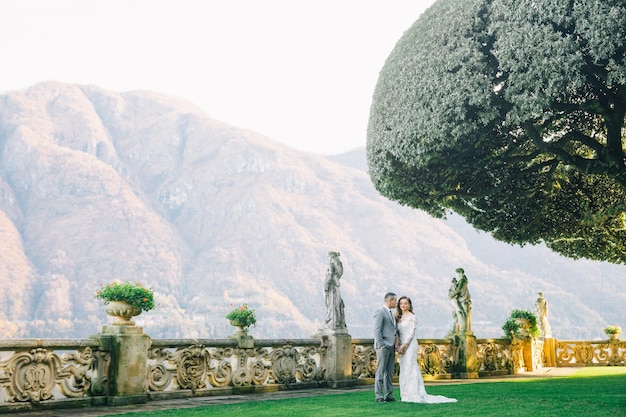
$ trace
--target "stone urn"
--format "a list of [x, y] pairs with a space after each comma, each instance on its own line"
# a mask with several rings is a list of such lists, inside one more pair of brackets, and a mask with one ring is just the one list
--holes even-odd
[[236, 329], [234, 332], [233, 336], [239, 337], [242, 336], [247, 336], [247, 332], [245, 328], [237, 324], [239, 323], [234, 320], [231, 320], [230, 323]]
[[136, 324], [131, 319], [131, 318], [140, 314], [142, 312], [136, 307], [135, 307], [129, 303], [122, 301], [110, 301], [105, 307], [106, 313], [111, 316], [117, 319], [117, 320], [113, 322], [113, 325], [126, 325], [131, 326]]
[[613, 342], [614, 341], [618, 341], [619, 339], [619, 333], [613, 333], [609, 334], [609, 341]]
[[529, 337], [530, 335], [529, 331], [530, 325], [530, 324], [529, 320], [521, 318], [515, 318], [515, 321], [519, 327], [519, 334], [523, 337]]
[[230, 323], [235, 329], [234, 333], [228, 336], [228, 339], [233, 339], [237, 340], [238, 346], [240, 348], [244, 348], [249, 349], [254, 348], [254, 341], [253, 337], [247, 334], [247, 328], [239, 325], [237, 321], [231, 320]]

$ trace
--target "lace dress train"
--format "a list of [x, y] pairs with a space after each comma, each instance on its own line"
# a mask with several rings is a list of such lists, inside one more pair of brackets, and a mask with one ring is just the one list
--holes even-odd
[[435, 403], [441, 403], [458, 402], [454, 399], [439, 395], [430, 395], [426, 391], [423, 379], [419, 365], [417, 361], [418, 347], [418, 342], [416, 336], [417, 318], [413, 315], [402, 319], [398, 326], [401, 344], [409, 343], [407, 350], [404, 354], [400, 355], [400, 377], [399, 375], [401, 401], [405, 402], [424, 403], [434, 404]]

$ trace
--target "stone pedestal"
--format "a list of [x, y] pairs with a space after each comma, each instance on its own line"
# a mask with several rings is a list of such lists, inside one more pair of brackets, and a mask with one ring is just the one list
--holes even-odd
[[111, 339], [110, 381], [108, 404], [117, 405], [143, 403], [147, 402], [147, 380], [146, 376], [147, 356], [150, 345], [150, 337], [143, 333], [142, 327], [136, 326], [104, 326], [102, 335]]
[[537, 355], [535, 355], [536, 345], [536, 340], [531, 337], [527, 337], [523, 339], [523, 358], [525, 367], [527, 372], [532, 372], [538, 369], [539, 365], [537, 362]]
[[315, 338], [321, 339], [324, 346], [326, 346], [326, 352], [322, 357], [322, 367], [325, 371], [325, 376], [328, 383], [331, 388], [338, 388], [355, 385], [355, 381], [352, 378], [352, 339], [345, 329], [332, 330], [326, 329], [322, 329], [318, 334], [311, 336]]
[[557, 367], [556, 360], [556, 339], [552, 338], [544, 338], [543, 342], [544, 342], [543, 348], [544, 352], [544, 366], [549, 367]]
[[453, 345], [452, 366], [451, 373], [452, 378], [469, 379], [478, 378], [478, 366], [477, 343], [476, 337], [472, 333], [460, 332], [452, 335]]
[[238, 347], [244, 349], [250, 349], [254, 348], [254, 341], [253, 337], [246, 334], [233, 334], [235, 335], [230, 335], [229, 334], [228, 339], [233, 339], [237, 340], [238, 344]]

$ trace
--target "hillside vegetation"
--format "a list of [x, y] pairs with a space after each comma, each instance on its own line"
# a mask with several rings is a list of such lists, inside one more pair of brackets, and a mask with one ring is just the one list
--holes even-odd
[[364, 168], [364, 149], [332, 157], [296, 151], [257, 134], [213, 120], [191, 103], [145, 91], [118, 93], [92, 86], [44, 83], [22, 90], [0, 95], [0, 328], [4, 338], [29, 337], [84, 337], [98, 332], [108, 319], [101, 304], [92, 296], [101, 284], [115, 279], [136, 280], [155, 288], [158, 309], [141, 315], [138, 321], [152, 337], [225, 337], [233, 331], [224, 317], [236, 303], [246, 302], [257, 311], [258, 326], [250, 331], [256, 337], [309, 337], [321, 327], [325, 316], [323, 286], [328, 250], [339, 251], [345, 269], [340, 288], [345, 302], [348, 330], [355, 337], [371, 337], [371, 316], [389, 290], [412, 297], [419, 319], [420, 337], [444, 337], [451, 325], [451, 310], [446, 292], [456, 267], [465, 268], [473, 300], [473, 329], [479, 337], [500, 337], [500, 327], [512, 308], [532, 308], [538, 291], [543, 291], [551, 306], [551, 325], [556, 338], [601, 338], [605, 324], [624, 324], [626, 296], [621, 267], [559, 257], [542, 248], [521, 248], [497, 244], [457, 219], [439, 220], [386, 200], [375, 191]]

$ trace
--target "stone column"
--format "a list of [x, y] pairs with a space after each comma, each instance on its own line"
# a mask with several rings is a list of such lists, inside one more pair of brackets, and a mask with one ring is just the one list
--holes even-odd
[[322, 340], [323, 346], [326, 346], [326, 351], [321, 360], [321, 365], [325, 372], [325, 377], [330, 388], [339, 388], [356, 385], [352, 377], [352, 350], [351, 337], [345, 329], [337, 330], [322, 329], [318, 334], [311, 336]]
[[545, 361], [544, 366], [549, 367], [557, 367], [556, 360], [556, 338], [549, 338], [544, 338], [544, 343], [543, 347], [544, 351], [544, 359]]
[[527, 372], [532, 372], [538, 369], [538, 365], [536, 362], [536, 357], [535, 353], [536, 347], [536, 340], [531, 337], [525, 337], [523, 340], [524, 345], [523, 346], [523, 356], [525, 368]]
[[147, 356], [151, 341], [150, 337], [143, 333], [142, 327], [136, 326], [104, 326], [102, 336], [110, 338], [111, 344], [111, 355], [108, 405], [119, 405], [143, 403], [147, 402]]
[[477, 343], [476, 337], [472, 333], [466, 332], [460, 332], [452, 335], [453, 347], [451, 377], [453, 378], [468, 379], [478, 378], [478, 366]]

